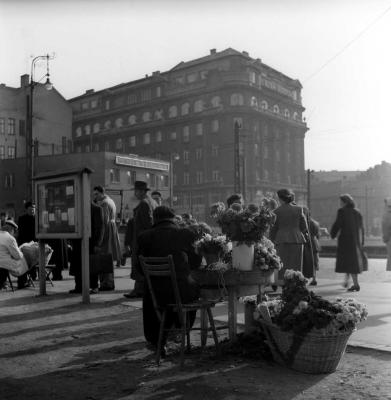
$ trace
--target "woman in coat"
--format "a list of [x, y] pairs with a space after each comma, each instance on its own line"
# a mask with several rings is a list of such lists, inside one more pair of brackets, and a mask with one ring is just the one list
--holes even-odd
[[382, 233], [383, 241], [386, 245], [387, 249], [387, 254], [388, 254], [386, 270], [391, 272], [391, 198], [387, 198], [384, 202], [385, 202], [385, 207], [382, 220]]
[[303, 261], [303, 248], [305, 241], [304, 234], [306, 231], [306, 223], [302, 208], [294, 204], [294, 193], [287, 189], [282, 189], [277, 192], [280, 204], [280, 206], [273, 211], [276, 216], [275, 222], [270, 231], [270, 239], [276, 244], [276, 250], [282, 261], [283, 267], [278, 276], [280, 283], [282, 280], [286, 269], [292, 269], [302, 271]]
[[358, 281], [358, 276], [363, 270], [364, 265], [363, 260], [364, 231], [362, 214], [355, 208], [355, 203], [351, 195], [345, 194], [340, 196], [340, 203], [341, 207], [338, 211], [336, 220], [333, 225], [330, 233], [332, 240], [338, 236], [336, 267], [336, 273], [346, 273], [344, 287], [348, 286], [350, 274], [352, 276], [353, 284], [347, 291], [359, 291], [360, 287]]

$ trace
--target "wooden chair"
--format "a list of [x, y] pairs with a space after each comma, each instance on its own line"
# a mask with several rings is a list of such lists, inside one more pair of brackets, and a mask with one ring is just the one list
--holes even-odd
[[8, 278], [7, 276], [9, 284], [9, 285], [13, 293], [15, 291], [14, 288], [13, 283], [11, 279], [10, 273], [8, 271]]
[[[50, 275], [54, 273], [52, 272], [56, 269], [56, 265], [51, 264], [47, 264], [45, 267], [46, 279], [50, 283], [53, 288], [54, 286], [54, 285]], [[34, 269], [37, 277], [38, 276], [39, 278], [39, 265], [36, 265], [28, 270], [27, 273], [27, 282], [33, 287], [35, 287], [34, 281], [32, 278], [31, 273]]]
[[[173, 261], [172, 254], [167, 257], [147, 257], [139, 256], [140, 263], [152, 298], [153, 305], [160, 323], [158, 343], [156, 357], [156, 362], [159, 366], [162, 347], [163, 334], [165, 330], [181, 332], [181, 347], [180, 366], [183, 367], [184, 363], [185, 341], [187, 337], [187, 349], [190, 350], [190, 330], [200, 330], [206, 335], [208, 331], [212, 331], [214, 341], [216, 348], [216, 353], [219, 354], [219, 345], [215, 326], [211, 309], [215, 305], [215, 301], [204, 300], [200, 300], [189, 303], [182, 303], [177, 281], [176, 277], [175, 266]], [[151, 279], [153, 277], [163, 277], [170, 278], [172, 288], [175, 298], [175, 304], [159, 305], [155, 294]], [[189, 328], [188, 319], [188, 312], [197, 310], [206, 311], [210, 325], [209, 329], [207, 325], [205, 328]], [[166, 329], [164, 328], [167, 311], [172, 311], [177, 313], [179, 317], [180, 328], [172, 328]]]

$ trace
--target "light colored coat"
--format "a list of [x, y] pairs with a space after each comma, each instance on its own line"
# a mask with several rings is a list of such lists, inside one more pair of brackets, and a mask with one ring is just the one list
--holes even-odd
[[27, 272], [28, 268], [26, 261], [24, 258], [23, 254], [18, 247], [16, 240], [9, 232], [5, 231], [0, 231], [0, 268], [6, 269], [16, 276], [20, 276], [22, 272]]

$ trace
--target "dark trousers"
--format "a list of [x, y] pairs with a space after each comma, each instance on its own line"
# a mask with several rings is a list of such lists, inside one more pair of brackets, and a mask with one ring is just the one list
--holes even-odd
[[1, 268], [0, 269], [0, 289], [2, 288], [6, 281], [8, 277], [8, 270]]

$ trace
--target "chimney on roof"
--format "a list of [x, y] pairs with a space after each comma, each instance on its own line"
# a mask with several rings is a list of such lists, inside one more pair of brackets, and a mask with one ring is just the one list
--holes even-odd
[[257, 62], [255, 63], [262, 64], [262, 60], [259, 58], [257, 58], [256, 61]]
[[242, 54], [247, 57], [249, 57], [249, 53], [246, 51], [242, 51]]
[[23, 74], [25, 75], [21, 75], [20, 80], [20, 84], [21, 88], [29, 86], [29, 75], [27, 74]]
[[215, 49], [210, 49], [210, 55], [215, 55], [216, 53], [216, 49], [214, 48]]
[[89, 89], [85, 91], [85, 94], [89, 94], [94, 93], [94, 89]]

